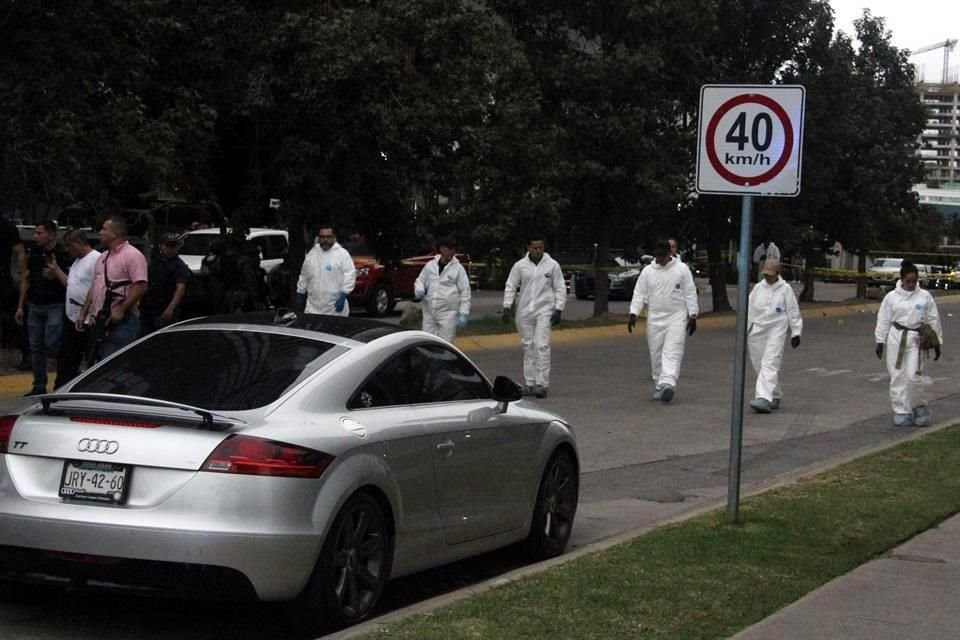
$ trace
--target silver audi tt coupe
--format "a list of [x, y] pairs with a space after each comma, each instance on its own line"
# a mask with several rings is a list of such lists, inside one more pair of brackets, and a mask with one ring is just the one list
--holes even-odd
[[289, 601], [297, 622], [312, 628], [335, 628], [369, 617], [387, 580], [521, 541], [534, 559], [560, 555], [569, 540], [577, 506], [579, 464], [573, 430], [562, 418], [520, 399], [520, 388], [506, 377], [489, 380], [455, 347], [429, 334], [358, 319], [277, 312], [225, 316], [186, 321], [146, 337], [109, 358], [23, 412], [0, 418], [0, 580], [258, 598], [265, 601]]

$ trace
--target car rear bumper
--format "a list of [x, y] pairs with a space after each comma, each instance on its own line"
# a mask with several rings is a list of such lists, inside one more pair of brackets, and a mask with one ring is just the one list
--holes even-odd
[[[317, 480], [277, 478], [142, 467], [132, 469], [133, 481], [126, 505], [118, 506], [62, 500], [57, 494], [63, 461], [31, 456], [0, 455], [0, 547], [103, 557], [108, 559], [223, 568], [243, 575], [261, 600], [289, 599], [297, 595], [307, 581], [318, 556], [328, 511], [317, 504]], [[110, 569], [108, 562], [99, 568]]]
[[[248, 534], [162, 529], [131, 526], [115, 526], [0, 514], [0, 578], [34, 582], [68, 579], [123, 586], [167, 590], [180, 594], [193, 582], [200, 595], [209, 587], [207, 581], [230, 589], [230, 598], [253, 594], [261, 600], [284, 600], [293, 598], [302, 590], [314, 566], [319, 549], [319, 539], [311, 536]], [[175, 584], [174, 575], [187, 581]]]

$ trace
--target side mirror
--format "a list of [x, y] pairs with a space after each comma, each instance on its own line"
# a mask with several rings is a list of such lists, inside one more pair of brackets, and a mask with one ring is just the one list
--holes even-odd
[[493, 387], [493, 396], [496, 401], [502, 403], [508, 403], [522, 399], [522, 387], [506, 376], [496, 376]]

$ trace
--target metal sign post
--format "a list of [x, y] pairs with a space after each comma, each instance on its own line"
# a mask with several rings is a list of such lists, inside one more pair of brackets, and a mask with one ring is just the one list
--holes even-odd
[[805, 91], [802, 86], [770, 85], [703, 85], [701, 92], [696, 186], [698, 193], [713, 194], [742, 195], [742, 209], [738, 259], [737, 313], [728, 479], [728, 518], [731, 523], [738, 520], [740, 486], [745, 368], [747, 341], [748, 294], [750, 283], [750, 255], [754, 195], [767, 196], [797, 196], [800, 191], [801, 157]]
[[740, 490], [743, 410], [746, 354], [748, 292], [750, 277], [750, 259], [749, 248], [751, 244], [753, 195], [743, 195], [742, 200], [741, 222], [738, 261], [738, 280], [737, 303], [736, 338], [733, 387], [731, 403], [731, 418], [728, 475], [728, 499], [727, 508], [728, 520], [732, 523], [737, 522]]

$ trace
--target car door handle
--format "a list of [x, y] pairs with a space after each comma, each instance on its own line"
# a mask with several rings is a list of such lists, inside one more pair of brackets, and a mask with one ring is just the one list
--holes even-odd
[[452, 453], [455, 448], [455, 444], [449, 439], [436, 445], [437, 451], [444, 453], [448, 456], [452, 454]]

